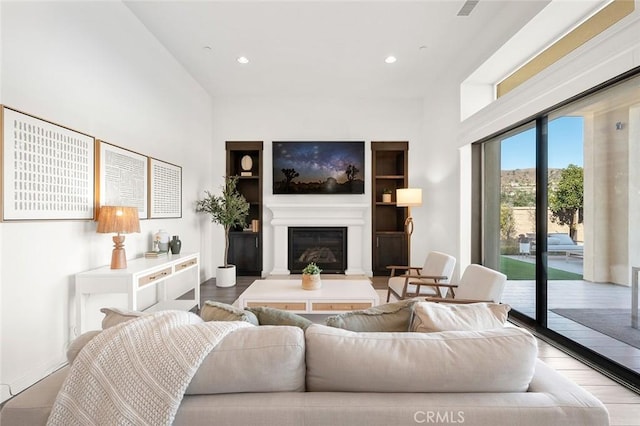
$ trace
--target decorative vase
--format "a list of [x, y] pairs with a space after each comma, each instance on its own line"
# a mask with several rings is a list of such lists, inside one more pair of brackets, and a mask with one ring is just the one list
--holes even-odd
[[382, 196], [382, 201], [385, 203], [390, 203], [391, 201], [391, 194], [389, 193], [383, 193]]
[[172, 255], [173, 254], [179, 254], [181, 249], [181, 241], [179, 238], [179, 236], [175, 235], [170, 242], [170, 247]]
[[158, 243], [158, 248], [160, 252], [165, 252], [165, 253], [169, 251], [169, 233], [162, 229], [160, 229], [155, 235], [155, 239]]
[[230, 265], [227, 267], [221, 266], [217, 267], [216, 278], [216, 287], [231, 287], [236, 285], [236, 265]]
[[322, 284], [320, 274], [302, 274], [302, 288], [305, 290], [316, 290], [321, 288]]

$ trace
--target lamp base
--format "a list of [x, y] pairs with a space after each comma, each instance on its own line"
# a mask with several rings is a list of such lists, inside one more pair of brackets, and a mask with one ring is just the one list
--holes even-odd
[[124, 245], [125, 236], [119, 234], [112, 237], [114, 244], [114, 248], [112, 252], [111, 269], [126, 269], [127, 267], [126, 255]]

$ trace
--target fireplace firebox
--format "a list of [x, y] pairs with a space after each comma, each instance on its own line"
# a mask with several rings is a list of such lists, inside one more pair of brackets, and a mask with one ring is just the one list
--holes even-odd
[[314, 262], [326, 273], [344, 274], [347, 268], [347, 227], [288, 227], [288, 267], [291, 273], [301, 273], [303, 268], [310, 262]]

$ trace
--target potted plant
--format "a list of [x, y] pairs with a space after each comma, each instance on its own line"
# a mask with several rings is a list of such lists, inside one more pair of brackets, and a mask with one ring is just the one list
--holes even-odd
[[306, 290], [316, 290], [321, 288], [321, 284], [320, 273], [322, 271], [315, 262], [311, 262], [305, 266], [305, 267], [302, 271], [302, 288]]
[[229, 233], [233, 228], [238, 227], [244, 228], [249, 211], [249, 204], [236, 188], [238, 177], [234, 176], [227, 176], [222, 187], [222, 195], [213, 195], [209, 191], [205, 191], [206, 195], [204, 199], [197, 201], [196, 212], [209, 213], [212, 221], [223, 226], [225, 235], [224, 258], [224, 265], [217, 268], [216, 279], [216, 286], [221, 287], [230, 287], [236, 285], [236, 267], [228, 263]]
[[390, 189], [386, 188], [384, 189], [383, 190], [382, 197], [382, 201], [385, 203], [390, 203], [391, 201], [391, 196], [392, 192]]

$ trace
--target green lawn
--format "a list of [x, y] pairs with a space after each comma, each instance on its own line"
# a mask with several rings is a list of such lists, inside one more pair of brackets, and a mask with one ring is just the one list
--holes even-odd
[[[509, 280], [531, 280], [535, 279], [535, 264], [521, 261], [503, 256], [501, 256], [500, 267], [500, 271], [505, 274], [506, 274]], [[548, 280], [582, 280], [583, 276], [582, 275], [548, 267]]]

